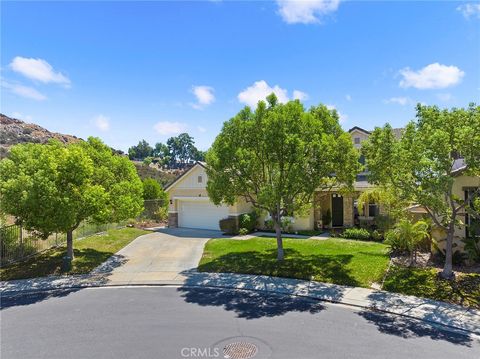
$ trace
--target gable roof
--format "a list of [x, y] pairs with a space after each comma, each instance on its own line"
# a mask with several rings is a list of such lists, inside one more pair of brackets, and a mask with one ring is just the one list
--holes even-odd
[[193, 171], [197, 166], [199, 166], [205, 168], [206, 168], [206, 163], [201, 161], [196, 161], [194, 165], [186, 171], [183, 173], [172, 182], [166, 186], [164, 190], [167, 191], [169, 190], [183, 178]]
[[366, 134], [371, 134], [371, 132], [364, 129], [360, 127], [356, 126], [355, 126], [348, 130], [349, 134], [350, 133], [356, 130], [362, 132]]

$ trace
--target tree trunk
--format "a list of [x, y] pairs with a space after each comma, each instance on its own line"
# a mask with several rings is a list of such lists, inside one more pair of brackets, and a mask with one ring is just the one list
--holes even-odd
[[277, 260], [279, 261], [283, 261], [284, 259], [283, 239], [282, 238], [280, 222], [281, 221], [277, 220], [275, 222], [274, 220], [275, 226], [276, 237], [277, 243]]
[[446, 241], [445, 260], [445, 264], [442, 272], [441, 273], [441, 277], [448, 280], [454, 279], [454, 274], [452, 270], [452, 266], [453, 246], [454, 228], [454, 224], [452, 223], [449, 227], [448, 229]]
[[74, 256], [73, 245], [73, 230], [69, 230], [68, 232], [67, 230], [67, 257], [71, 258], [69, 259], [72, 260], [73, 260]]

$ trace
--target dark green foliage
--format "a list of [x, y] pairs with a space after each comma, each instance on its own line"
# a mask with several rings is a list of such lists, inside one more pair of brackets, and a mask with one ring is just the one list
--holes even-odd
[[256, 229], [257, 221], [257, 215], [254, 211], [250, 213], [245, 213], [240, 215], [239, 218], [240, 228], [243, 228], [250, 232], [254, 231]]
[[342, 235], [343, 238], [350, 239], [367, 240], [371, 239], [371, 236], [369, 231], [363, 228], [346, 228]]
[[327, 210], [322, 213], [322, 222], [323, 226], [329, 226], [332, 220], [331, 212], [329, 208]]
[[222, 232], [226, 234], [237, 234], [239, 230], [237, 223], [235, 218], [232, 218], [228, 217], [230, 218], [225, 218], [220, 220], [219, 222], [219, 226]]
[[160, 184], [154, 179], [150, 178], [147, 178], [143, 180], [143, 196], [144, 200], [162, 199], [166, 200], [166, 194], [163, 190]]
[[464, 244], [464, 249], [466, 253], [469, 260], [473, 262], [480, 262], [480, 236], [475, 236], [477, 237], [472, 237], [463, 239], [462, 241]]
[[153, 148], [149, 145], [147, 141], [143, 140], [139, 141], [138, 145], [130, 147], [128, 150], [128, 154], [130, 159], [144, 160], [145, 158], [153, 155]]

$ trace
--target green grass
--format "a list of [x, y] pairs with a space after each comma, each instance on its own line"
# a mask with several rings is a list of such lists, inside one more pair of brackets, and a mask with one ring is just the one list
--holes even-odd
[[365, 242], [340, 239], [314, 240], [284, 238], [285, 259], [281, 262], [276, 261], [276, 240], [272, 238], [255, 238], [247, 240], [219, 239], [211, 239], [206, 245], [198, 270], [206, 272], [227, 272], [251, 274], [258, 274], [282, 277], [304, 279], [312, 279], [318, 281], [354, 286], [369, 287], [372, 283], [381, 281], [389, 262], [387, 246], [380, 243]]
[[[80, 274], [87, 273], [102, 263], [119, 250], [139, 236], [150, 232], [134, 228], [122, 228], [124, 229], [109, 230], [106, 234], [95, 235], [74, 241], [74, 258], [71, 271], [67, 272], [70, 274]], [[44, 252], [25, 261], [7, 266], [0, 269], [0, 276], [1, 280], [8, 280], [41, 277], [54, 274], [61, 274], [62, 259], [66, 251], [66, 247], [58, 247]]]
[[404, 294], [433, 299], [480, 309], [480, 274], [457, 274], [456, 280], [452, 281], [441, 280], [437, 275], [438, 271], [433, 268], [426, 269], [420, 268], [412, 268], [393, 266], [389, 271], [386, 277], [383, 288], [385, 290]]

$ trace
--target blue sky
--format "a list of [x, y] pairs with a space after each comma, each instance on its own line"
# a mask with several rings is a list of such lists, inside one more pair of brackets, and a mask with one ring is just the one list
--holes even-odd
[[225, 121], [237, 113], [245, 104], [253, 103], [273, 89], [281, 99], [301, 98], [307, 107], [321, 102], [340, 111], [343, 127], [347, 129], [356, 125], [368, 129], [389, 122], [396, 127], [402, 126], [414, 117], [414, 103], [436, 104], [442, 107], [465, 107], [470, 101], [480, 103], [480, 2], [400, 2], [319, 0], [308, 2], [271, 1], [233, 2], [228, 1], [160, 2], [1, 2], [1, 112], [31, 122], [37, 123], [51, 130], [86, 137], [92, 135], [100, 137], [109, 145], [124, 150], [144, 138], [152, 144], [163, 141], [181, 131], [190, 132], [200, 149], [207, 149]]

